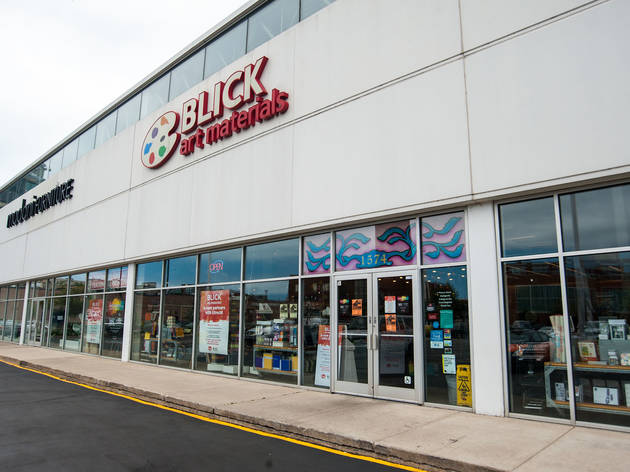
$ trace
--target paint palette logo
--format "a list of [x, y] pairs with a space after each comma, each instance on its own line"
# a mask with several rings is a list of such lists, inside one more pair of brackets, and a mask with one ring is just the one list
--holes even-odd
[[157, 168], [163, 165], [172, 155], [177, 148], [180, 138], [180, 134], [176, 132], [179, 122], [179, 114], [175, 112], [169, 111], [158, 118], [150, 128], [143, 142], [141, 153], [141, 159], [144, 166], [148, 168]]

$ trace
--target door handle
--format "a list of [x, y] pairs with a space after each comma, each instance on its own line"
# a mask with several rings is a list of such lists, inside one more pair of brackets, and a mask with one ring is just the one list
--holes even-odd
[[367, 350], [370, 351], [372, 350], [371, 345], [371, 335], [368, 334], [367, 337]]
[[373, 337], [372, 343], [373, 347], [373, 350], [377, 351], [378, 341], [378, 333], [377, 335], [376, 333], [372, 335]]

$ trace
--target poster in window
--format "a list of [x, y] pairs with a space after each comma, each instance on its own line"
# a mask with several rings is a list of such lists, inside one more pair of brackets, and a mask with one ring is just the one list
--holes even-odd
[[330, 344], [330, 325], [319, 325], [318, 338], [317, 352], [315, 374], [314, 384], [317, 386], [330, 387], [330, 363], [331, 359]]
[[339, 316], [341, 317], [345, 317], [349, 315], [350, 313], [350, 300], [348, 299], [339, 299]]
[[103, 317], [103, 302], [102, 297], [98, 299], [90, 300], [88, 305], [86, 317], [87, 317], [86, 338], [86, 342], [100, 344], [101, 325]]
[[201, 291], [200, 303], [199, 344], [199, 352], [228, 355], [229, 328], [229, 304], [230, 290], [212, 290], [210, 291]]
[[361, 316], [363, 315], [362, 304], [363, 300], [361, 299], [353, 299], [352, 302], [352, 316]]
[[394, 296], [385, 296], [384, 299], [384, 307], [385, 313], [396, 313], [396, 297]]
[[387, 314], [385, 315], [386, 327], [386, 331], [389, 332], [396, 332], [397, 328], [396, 314]]
[[399, 315], [409, 315], [410, 311], [409, 310], [409, 296], [398, 296], [397, 299], [397, 310]]

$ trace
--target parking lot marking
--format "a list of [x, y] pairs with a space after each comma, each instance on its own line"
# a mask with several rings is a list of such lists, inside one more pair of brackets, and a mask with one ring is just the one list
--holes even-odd
[[115, 392], [69, 380], [41, 371], [16, 364], [8, 361], [0, 360], [4, 364], [45, 376], [62, 382], [79, 386], [87, 389], [104, 393], [129, 400], [134, 402], [172, 412], [207, 422], [240, 430], [261, 436], [277, 439], [294, 444], [319, 450], [330, 453], [355, 459], [380, 464], [388, 467], [415, 472], [429, 472], [422, 469], [395, 463], [367, 456], [351, 453], [325, 446], [277, 434], [267, 432], [225, 421], [206, 417], [175, 408], [170, 407], [144, 400], [128, 395]]

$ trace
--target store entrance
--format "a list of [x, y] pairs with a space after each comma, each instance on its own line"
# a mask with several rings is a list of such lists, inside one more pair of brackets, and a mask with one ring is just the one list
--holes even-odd
[[333, 391], [407, 401], [419, 401], [417, 368], [420, 359], [417, 345], [418, 313], [414, 296], [417, 292], [415, 271], [404, 271], [335, 277], [335, 320], [336, 334], [332, 338], [335, 354]]
[[35, 299], [30, 303], [27, 314], [25, 337], [25, 343], [32, 345], [41, 345], [41, 335], [44, 313], [45, 299]]

